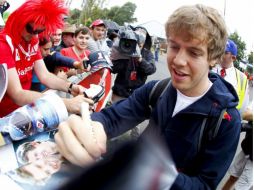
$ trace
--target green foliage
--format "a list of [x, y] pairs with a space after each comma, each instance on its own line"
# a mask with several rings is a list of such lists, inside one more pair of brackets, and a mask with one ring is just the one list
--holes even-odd
[[79, 23], [80, 15], [81, 15], [81, 11], [77, 9], [72, 10], [70, 12], [70, 16], [67, 21], [72, 24], [74, 24]]
[[86, 3], [81, 12], [80, 17], [78, 24], [83, 24], [87, 26], [89, 26], [93, 20], [100, 18], [103, 18], [104, 14], [102, 10], [102, 8], [106, 0], [87, 0]]
[[89, 17], [86, 21], [85, 26], [90, 27], [90, 26], [92, 23], [91, 17], [90, 19]]
[[137, 7], [134, 3], [129, 2], [125, 3], [122, 7], [116, 6], [109, 8], [111, 9], [105, 8], [103, 8], [103, 6], [106, 1], [107, 0], [87, 0], [86, 4], [83, 8], [82, 11], [78, 10], [79, 9], [70, 10], [70, 18], [69, 16], [68, 22], [79, 25], [79, 24], [83, 24], [87, 26], [89, 26], [93, 20], [100, 18], [101, 19], [110, 20], [114, 21], [120, 25], [122, 25], [126, 22], [127, 23], [132, 23], [137, 21], [137, 20], [134, 16], [135, 11]]
[[253, 64], [253, 51], [252, 51], [248, 54], [247, 58], [248, 56], [248, 62], [251, 64]]
[[235, 32], [229, 35], [229, 39], [233, 40], [237, 45], [237, 49], [238, 51], [237, 55], [237, 59], [234, 64], [235, 64], [235, 67], [239, 68], [239, 63], [240, 61], [245, 59], [246, 57], [244, 51], [245, 53], [246, 47], [246, 43], [244, 41], [243, 42], [241, 38], [236, 31]]
[[250, 66], [247, 67], [247, 72], [251, 74], [252, 75], [253, 74], [253, 51], [252, 51], [247, 55], [249, 64], [251, 64], [252, 66], [252, 67]]
[[116, 6], [112, 7], [109, 11], [108, 9], [107, 18], [108, 19], [114, 21], [120, 25], [124, 25], [125, 21], [127, 23], [132, 23], [137, 21], [137, 18], [134, 18], [134, 14], [136, 9], [137, 8], [135, 4], [130, 2], [126, 2], [122, 7]]
[[10, 12], [5, 11], [3, 14], [3, 18], [4, 22], [6, 22], [10, 14]]

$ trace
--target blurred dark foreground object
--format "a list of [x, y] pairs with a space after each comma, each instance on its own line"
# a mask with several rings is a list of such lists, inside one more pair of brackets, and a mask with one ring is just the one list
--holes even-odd
[[85, 189], [102, 190], [100, 189], [109, 190], [149, 190], [170, 189], [177, 175], [177, 172], [171, 157], [162, 144], [152, 138], [148, 141], [143, 139], [136, 142], [128, 142], [123, 145], [108, 157], [100, 161], [96, 164], [84, 171], [69, 183], [58, 189], [60, 190], [79, 189]]

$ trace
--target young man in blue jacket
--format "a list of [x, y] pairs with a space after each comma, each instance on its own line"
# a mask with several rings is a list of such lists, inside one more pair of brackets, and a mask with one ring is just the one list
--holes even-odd
[[[215, 189], [225, 174], [233, 159], [238, 143], [240, 131], [240, 116], [237, 110], [238, 98], [233, 86], [216, 74], [209, 73], [209, 68], [219, 62], [225, 51], [227, 32], [223, 18], [215, 9], [203, 5], [181, 6], [169, 18], [165, 26], [168, 44], [167, 53], [168, 68], [171, 76], [171, 83], [166, 89], [151, 112], [149, 106], [149, 95], [157, 81], [149, 82], [137, 90], [127, 99], [119, 102], [97, 113], [93, 113], [91, 117], [93, 121], [87, 124], [87, 120], [82, 120], [79, 116], [72, 115], [67, 122], [61, 124], [55, 138], [61, 152], [67, 159], [76, 164], [83, 165], [93, 162], [106, 151], [106, 139], [115, 137], [131, 129], [144, 120], [149, 118], [149, 124], [143, 135], [150, 133], [159, 135], [160, 139], [164, 139], [167, 147], [170, 151], [178, 173], [176, 178], [172, 184], [168, 183], [167, 188], [176, 189]], [[224, 109], [226, 109], [216, 136], [206, 139], [205, 143], [201, 143], [201, 148], [199, 149], [199, 138], [202, 133], [202, 123], [207, 119], [208, 124], [211, 118], [218, 118]], [[174, 166], [170, 166], [172, 173], [174, 172]], [[146, 172], [143, 177], [150, 174]], [[145, 162], [140, 162], [141, 166]]]

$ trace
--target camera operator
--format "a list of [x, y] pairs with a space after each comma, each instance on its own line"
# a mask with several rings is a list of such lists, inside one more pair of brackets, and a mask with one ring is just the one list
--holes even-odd
[[[135, 27], [134, 30], [136, 38], [138, 44], [138, 48], [140, 48], [140, 54], [125, 55], [121, 53], [121, 46], [118, 51], [116, 46], [113, 47], [111, 54], [111, 58], [113, 65], [113, 73], [117, 74], [114, 84], [113, 88], [112, 103], [122, 99], [128, 98], [132, 93], [136, 89], [145, 84], [148, 75], [155, 73], [156, 69], [154, 60], [154, 56], [150, 50], [152, 44], [151, 42], [151, 38], [149, 34], [145, 28], [141, 27]], [[125, 43], [126, 48], [130, 48], [131, 44]], [[130, 33], [131, 35], [131, 30], [126, 30], [125, 33]], [[119, 31], [120, 39], [121, 42], [121, 31]], [[120, 46], [120, 41], [119, 44]]]

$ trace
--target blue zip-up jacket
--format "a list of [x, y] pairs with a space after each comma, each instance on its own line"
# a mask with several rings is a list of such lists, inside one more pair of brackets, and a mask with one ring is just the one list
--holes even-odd
[[74, 68], [74, 64], [72, 64], [76, 61], [75, 60], [69, 57], [65, 56], [64, 56], [60, 53], [56, 51], [51, 52], [48, 56], [44, 57], [44, 59], [43, 59], [47, 68], [50, 72], [54, 73], [55, 68], [58, 66], [65, 66], [70, 68]]
[[[105, 109], [100, 112], [92, 114], [92, 119], [102, 123], [106, 133], [109, 138], [117, 136], [127, 131], [146, 119], [150, 118], [149, 124], [144, 133], [155, 132], [165, 139], [179, 173], [171, 189], [197, 190], [198, 189], [215, 189], [227, 171], [233, 159], [238, 144], [241, 126], [240, 115], [236, 108], [238, 101], [238, 97], [232, 85], [227, 82], [216, 74], [210, 73], [209, 78], [213, 85], [203, 97], [178, 113], [173, 118], [172, 115], [176, 101], [177, 93], [175, 88], [171, 85], [163, 94], [157, 102], [157, 103], [151, 114], [149, 107], [149, 95], [156, 81], [151, 81], [135, 91], [128, 99], [119, 102], [110, 107]], [[206, 116], [219, 118], [219, 115], [224, 108], [227, 108], [227, 114], [231, 116], [223, 119], [216, 137], [208, 141], [200, 151], [198, 151], [198, 143], [201, 124]]]

